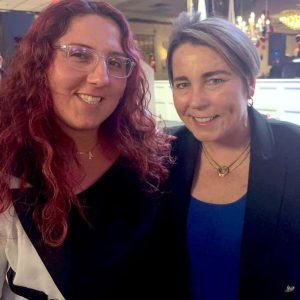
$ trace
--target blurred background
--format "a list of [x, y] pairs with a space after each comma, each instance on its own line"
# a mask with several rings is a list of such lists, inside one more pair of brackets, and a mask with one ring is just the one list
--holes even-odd
[[[254, 107], [264, 114], [276, 118], [300, 124], [300, 0], [107, 0], [121, 10], [126, 16], [129, 21], [134, 32], [136, 41], [142, 54], [143, 60], [142, 64], [150, 84], [149, 98], [151, 111], [168, 124], [177, 124], [180, 120], [173, 105], [172, 92], [167, 77], [166, 60], [169, 34], [175, 17], [182, 11], [187, 11], [192, 14], [199, 11], [202, 16], [217, 16], [225, 18], [234, 23], [250, 37], [260, 56], [261, 64], [259, 78], [256, 83], [256, 88], [254, 98]], [[4, 68], [10, 57], [30, 25], [39, 12], [51, 3], [57, 2], [60, 0], [0, 0], [0, 50], [4, 60], [3, 64]]]
[[[181, 11], [198, 11], [204, 3], [206, 14], [230, 18], [245, 31], [247, 31], [260, 54], [262, 65], [260, 78], [282, 78], [281, 69], [282, 64], [290, 62], [297, 54], [298, 44], [295, 37], [300, 33], [300, 0], [199, 0], [109, 0], [109, 2], [117, 7], [126, 15], [135, 33], [136, 39], [142, 52], [144, 61], [153, 68], [156, 81], [167, 79], [165, 60], [168, 37], [173, 20]], [[48, 5], [59, 0], [0, 0], [0, 49], [5, 61], [7, 61], [25, 32], [37, 14]], [[290, 17], [290, 25], [279, 20], [285, 17], [288, 23]], [[255, 15], [249, 18], [252, 11]], [[270, 73], [272, 66], [275, 66]], [[262, 14], [265, 19], [261, 19]]]

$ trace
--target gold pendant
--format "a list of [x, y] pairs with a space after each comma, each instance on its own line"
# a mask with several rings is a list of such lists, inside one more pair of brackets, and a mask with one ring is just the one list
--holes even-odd
[[229, 167], [225, 166], [222, 166], [217, 169], [218, 175], [220, 177], [225, 177], [228, 173], [229, 175]]

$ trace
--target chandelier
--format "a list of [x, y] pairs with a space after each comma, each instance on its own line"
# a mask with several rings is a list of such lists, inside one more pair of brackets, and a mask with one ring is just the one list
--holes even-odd
[[267, 40], [268, 36], [273, 30], [269, 16], [268, 5], [268, 0], [265, 0], [265, 9], [264, 11], [257, 20], [254, 12], [251, 12], [249, 17], [247, 21], [243, 20], [243, 16], [238, 16], [235, 20], [234, 15], [234, 0], [229, 0], [229, 19], [236, 24], [237, 27], [247, 34], [253, 43], [257, 45], [259, 40], [263, 41]]
[[248, 22], [244, 20], [242, 16], [238, 16], [236, 20], [236, 24], [238, 28], [239, 28], [248, 35], [248, 36], [255, 45], [259, 39], [263, 39], [265, 40], [268, 38], [268, 34], [273, 31], [272, 30], [271, 22], [269, 17], [263, 13], [256, 21], [255, 17], [255, 13], [251, 11], [249, 18], [248, 17]]
[[300, 11], [292, 10], [286, 10], [281, 13], [279, 18], [280, 22], [281, 22], [288, 27], [293, 30], [300, 30]]

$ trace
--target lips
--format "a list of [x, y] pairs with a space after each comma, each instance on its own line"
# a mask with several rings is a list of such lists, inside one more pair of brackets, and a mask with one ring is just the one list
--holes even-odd
[[85, 94], [77, 94], [78, 97], [83, 101], [91, 105], [95, 105], [100, 103], [104, 98], [100, 96], [93, 96]]
[[202, 123], [206, 123], [209, 122], [218, 117], [218, 115], [212, 115], [214, 116], [200, 117], [194, 117], [194, 119], [198, 122]]

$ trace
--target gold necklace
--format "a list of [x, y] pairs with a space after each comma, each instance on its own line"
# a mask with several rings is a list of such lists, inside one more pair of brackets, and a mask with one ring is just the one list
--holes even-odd
[[82, 155], [87, 155], [89, 160], [92, 160], [94, 157], [93, 152], [97, 145], [98, 145], [98, 141], [90, 150], [86, 152], [82, 151], [77, 151], [77, 154]]
[[242, 164], [248, 156], [250, 152], [250, 141], [248, 144], [239, 156], [231, 163], [228, 166], [224, 165], [223, 166], [216, 162], [208, 152], [204, 145], [205, 144], [202, 144], [203, 152], [210, 165], [215, 169], [217, 170], [217, 173], [219, 177], [224, 177], [227, 175]]

